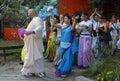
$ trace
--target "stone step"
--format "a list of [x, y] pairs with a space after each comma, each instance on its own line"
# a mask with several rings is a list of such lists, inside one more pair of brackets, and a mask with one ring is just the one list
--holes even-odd
[[89, 79], [83, 76], [79, 76], [75, 78], [75, 81], [95, 81], [90, 79]]

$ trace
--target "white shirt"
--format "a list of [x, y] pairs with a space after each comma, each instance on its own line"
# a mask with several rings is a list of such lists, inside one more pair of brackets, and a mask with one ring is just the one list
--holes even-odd
[[[81, 21], [79, 24], [79, 26], [84, 25], [88, 26], [86, 27], [91, 27], [89, 26], [93, 24], [92, 23], [89, 19], [88, 21]], [[84, 27], [81, 33], [82, 34], [90, 34], [90, 32], [85, 28]]]
[[114, 29], [110, 32], [111, 36], [115, 36], [114, 37], [118, 35], [117, 32], [117, 31], [120, 27], [120, 23], [119, 22], [113, 23], [112, 21], [110, 24], [110, 28], [112, 28]]
[[117, 42], [117, 48], [120, 49], [120, 38]]
[[90, 18], [91, 21], [93, 25], [93, 30], [96, 30], [99, 24], [100, 23], [96, 21], [92, 18]]

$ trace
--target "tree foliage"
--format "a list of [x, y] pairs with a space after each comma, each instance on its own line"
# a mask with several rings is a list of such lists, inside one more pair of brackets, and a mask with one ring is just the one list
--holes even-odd
[[8, 22], [8, 23], [13, 25], [14, 26], [18, 25], [17, 26], [19, 25], [15, 22], [22, 22], [27, 16], [27, 10], [30, 8], [35, 8], [37, 4], [38, 5], [39, 5], [41, 1], [45, 1], [43, 2], [46, 3], [44, 2], [48, 0], [4, 0], [0, 0], [0, 12], [2, 15], [3, 20], [6, 22]]
[[[15, 22], [19, 20], [20, 21], [22, 21], [26, 18], [27, 14], [27, 10], [30, 8], [36, 8], [38, 12], [39, 11], [41, 11], [39, 10], [45, 6], [43, 5], [53, 5], [55, 4], [50, 2], [54, 2], [58, 0], [0, 0], [0, 13], [2, 13], [3, 19], [6, 19], [7, 21], [11, 22], [11, 19], [13, 21], [14, 19]], [[10, 21], [9, 20], [10, 18]]]

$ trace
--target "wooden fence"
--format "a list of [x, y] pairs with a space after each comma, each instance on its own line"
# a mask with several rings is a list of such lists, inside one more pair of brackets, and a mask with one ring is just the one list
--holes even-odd
[[0, 49], [2, 52], [1, 54], [0, 52], [0, 56], [3, 57], [4, 57], [4, 61], [6, 62], [7, 61], [6, 57], [11, 55], [15, 55], [13, 54], [18, 53], [18, 51], [8, 52], [9, 53], [5, 52], [8, 50], [12, 50], [20, 48], [24, 47], [22, 46], [24, 45], [20, 45], [16, 46], [12, 46], [0, 47]]

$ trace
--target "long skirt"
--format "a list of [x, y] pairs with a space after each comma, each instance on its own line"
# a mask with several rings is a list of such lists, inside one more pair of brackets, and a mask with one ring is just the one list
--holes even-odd
[[53, 63], [54, 61], [54, 65], [57, 65], [55, 66], [59, 65], [59, 64], [61, 61], [60, 48], [60, 46], [59, 46], [56, 52], [56, 53]]
[[84, 67], [88, 67], [90, 63], [92, 63], [94, 59], [94, 57], [92, 53], [91, 44], [91, 36], [80, 35], [79, 43], [79, 47], [78, 60], [78, 66], [82, 67], [80, 66]]
[[55, 73], [55, 74], [60, 75], [68, 74], [71, 70], [71, 69], [73, 62], [73, 55], [71, 51], [71, 47], [67, 48], [60, 48], [60, 52], [62, 59], [62, 60], [59, 65]]
[[[99, 59], [104, 58], [105, 58], [111, 55], [111, 48], [109, 44], [110, 43], [100, 42], [99, 43], [98, 53], [99, 55]], [[108, 42], [109, 42], [109, 41], [108, 40]]]
[[49, 61], [53, 61], [56, 53], [56, 38], [49, 38], [46, 51], [45, 54], [45, 58], [49, 59]]

